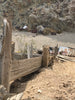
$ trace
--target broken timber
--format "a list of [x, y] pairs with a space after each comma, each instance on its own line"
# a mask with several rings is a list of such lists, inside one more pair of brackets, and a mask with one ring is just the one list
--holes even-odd
[[75, 62], [75, 58], [74, 57], [70, 57], [61, 55], [57, 55], [57, 56], [60, 60], [67, 61]]
[[11, 71], [10, 69], [11, 73], [10, 78], [11, 76], [10, 81], [17, 79], [21, 77], [29, 74], [36, 71], [41, 67], [42, 57], [41, 56], [39, 57], [31, 58], [31, 59], [17, 60], [13, 60], [12, 62]]
[[44, 46], [43, 49], [43, 66], [47, 66], [48, 68], [49, 58], [50, 60], [49, 51], [49, 46]]
[[44, 68], [45, 66], [48, 67], [50, 65], [52, 65], [54, 60], [57, 55], [57, 49], [58, 49], [57, 45], [54, 49], [54, 54], [52, 56], [50, 53], [49, 47], [50, 48], [48, 45], [45, 45], [43, 48], [43, 56], [42, 54], [43, 58], [42, 56], [43, 63], [42, 61]]
[[[14, 45], [16, 44], [12, 43], [12, 26], [10, 21], [6, 19], [3, 21], [5, 21], [4, 24], [4, 31], [2, 43], [1, 56], [1, 62], [0, 67], [1, 73], [0, 77], [1, 75], [0, 79], [1, 77], [0, 81], [1, 79], [1, 84], [6, 88], [9, 93], [10, 89], [10, 84], [12, 81], [24, 76], [25, 76], [32, 73], [33, 72], [37, 71], [42, 65], [44, 66], [48, 66], [50, 62], [51, 58], [54, 58], [50, 56], [49, 51], [49, 47], [45, 46], [44, 47], [43, 51], [43, 55], [42, 55], [38, 57], [33, 57], [33, 58], [27, 57], [31, 59], [16, 60], [12, 59], [14, 57], [12, 57], [14, 50]], [[30, 56], [32, 57], [32, 55]], [[31, 51], [32, 53], [32, 50]]]
[[4, 19], [4, 30], [3, 37], [4, 35], [3, 41], [2, 54], [2, 80], [1, 81], [3, 82], [1, 82], [5, 87], [7, 90], [8, 92], [9, 90], [9, 78], [10, 74], [11, 62], [11, 46], [12, 32], [12, 26], [10, 21], [6, 19]]

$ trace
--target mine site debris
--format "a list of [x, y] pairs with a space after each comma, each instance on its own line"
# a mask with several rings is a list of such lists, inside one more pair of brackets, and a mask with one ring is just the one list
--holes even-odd
[[[1, 85], [0, 86], [0, 99], [9, 100], [14, 100], [12, 99], [21, 100], [22, 96], [23, 96], [23, 92], [19, 94], [12, 94], [16, 96], [12, 96], [10, 93], [11, 84], [14, 83], [15, 80], [19, 80], [19, 82], [21, 82], [21, 78], [30, 74], [37, 71], [43, 67], [44, 69], [45, 67], [48, 72], [48, 75], [44, 78], [47, 79], [47, 77], [51, 79], [52, 75], [55, 76], [55, 80], [54, 77], [53, 77], [52, 81], [56, 80], [57, 81], [59, 82], [59, 79], [62, 81], [61, 79], [63, 78], [61, 74], [62, 73], [63, 73], [61, 69], [66, 69], [68, 63], [64, 63], [68, 61], [70, 62], [74, 62], [75, 62], [75, 48], [67, 47], [63, 47], [61, 44], [61, 47], [58, 47], [58, 45], [53, 47], [50, 45], [46, 45], [44, 42], [43, 50], [33, 50], [33, 45], [31, 44], [27, 44], [23, 51], [21, 53], [21, 46], [20, 48], [20, 52], [15, 53], [15, 44], [16, 43], [12, 42], [12, 26], [13, 24], [13, 29], [17, 29], [20, 31], [26, 31], [34, 33], [35, 33], [37, 37], [37, 34], [49, 35], [49, 34], [53, 35], [56, 35], [68, 30], [68, 31], [74, 28], [75, 27], [75, 23], [74, 19], [75, 15], [74, 10], [75, 12], [74, 2], [75, 4], [74, 0], [71, 1], [71, 2], [68, 0], [63, 0], [55, 2], [55, 0], [54, 1], [44, 1], [40, 0], [33, 2], [33, 0], [23, 1], [22, 3], [22, 0], [15, 1], [15, 0], [10, 2], [10, 0], [4, 1], [6, 0], [2, 0], [1, 2], [0, 0], [0, 24], [2, 29], [3, 26], [3, 32], [3, 33], [0, 37], [0, 84], [3, 84]], [[57, 94], [61, 94], [65, 93], [67, 96], [67, 93], [63, 91], [61, 91], [62, 87], [66, 89], [68, 87], [69, 87], [69, 82], [63, 82], [63, 83], [62, 86], [59, 86], [59, 90], [54, 89], [54, 88], [50, 83], [52, 82], [51, 81], [47, 83], [46, 82], [44, 79], [43, 84], [44, 86], [50, 84], [49, 88], [50, 86], [51, 93], [53, 90], [60, 93]], [[33, 98], [39, 100], [40, 98], [44, 100], [44, 98], [50, 100], [50, 98], [47, 98], [43, 95], [44, 89], [39, 86], [39, 84], [38, 83], [39, 88], [35, 89], [33, 89], [35, 93], [35, 91], [39, 94], [37, 95]], [[57, 67], [55, 66], [57, 65], [53, 66], [54, 62], [57, 61], [58, 66], [61, 66], [61, 63], [58, 63], [59, 60], [62, 61], [63, 67], [59, 67], [59, 71], [57, 72], [58, 76], [56, 78], [56, 71], [53, 70], [53, 67]], [[67, 74], [66, 71], [68, 70], [66, 70], [63, 75], [66, 79], [67, 81], [67, 76], [68, 76], [71, 78], [72, 71], [74, 75], [74, 73], [73, 70]], [[4, 20], [4, 27], [2, 24], [2, 23], [1, 19], [3, 15], [5, 15], [9, 18]], [[69, 90], [67, 91], [72, 97], [72, 93], [74, 96], [74, 89], [70, 89], [70, 87]], [[64, 97], [60, 95], [61, 96], [56, 96], [56, 99], [64, 99]], [[55, 73], [51, 75], [50, 76], [50, 71], [52, 74], [52, 69]], [[74, 63], [73, 64], [73, 66], [71, 67], [71, 63], [70, 64], [71, 69], [73, 67], [74, 70]], [[12, 24], [11, 26], [11, 22], [8, 20], [10, 19], [12, 20]], [[26, 92], [30, 94], [30, 89]], [[31, 99], [30, 95], [27, 99]], [[20, 87], [15, 83], [16, 85], [14, 86]], [[50, 70], [47, 70], [47, 68], [50, 68]], [[71, 3], [71, 7], [70, 5], [69, 3]], [[35, 3], [35, 7], [33, 7], [34, 5]], [[60, 74], [59, 72], [60, 70], [61, 72]], [[21, 45], [20, 43], [19, 47]], [[40, 95], [41, 93], [42, 95], [42, 96]], [[51, 42], [52, 43], [53, 39]], [[46, 75], [47, 71], [45, 74]], [[56, 83], [55, 86], [57, 83], [56, 81]], [[70, 73], [70, 77], [69, 75]]]
[[[32, 53], [32, 46], [31, 44], [31, 49], [29, 52], [29, 44], [28, 46], [28, 50], [27, 48], [28, 52], [27, 51], [28, 55], [28, 58], [18, 59], [20, 60], [16, 59], [14, 61], [14, 56], [12, 60], [12, 57], [14, 53], [14, 42], [13, 44], [11, 40], [12, 32], [12, 28], [11, 24], [9, 20], [7, 20], [6, 27], [5, 26], [6, 31], [4, 32], [6, 32], [4, 37], [3, 38], [2, 51], [3, 49], [1, 60], [3, 61], [0, 63], [4, 63], [1, 65], [1, 71], [0, 75], [1, 73], [0, 81], [1, 79], [1, 84], [3, 84], [5, 88], [6, 88], [9, 93], [10, 89], [10, 85], [11, 81], [15, 80], [21, 77], [29, 74], [36, 71], [40, 68], [41, 68], [42, 64], [42, 60], [44, 62], [43, 65], [44, 66], [48, 66], [51, 62], [50, 63], [51, 59], [55, 56], [54, 55], [51, 57], [50, 58], [49, 51], [49, 46], [44, 46], [43, 55], [38, 56], [32, 57], [32, 55], [31, 55], [32, 58], [31, 57], [30, 59], [30, 54], [33, 54]], [[7, 82], [6, 80], [7, 77]], [[5, 48], [7, 49], [4, 49]], [[9, 74], [6, 74], [7, 73]]]
[[[54, 30], [58, 33], [60, 33], [65, 30], [71, 30], [69, 29], [73, 26], [74, 28], [74, 21], [75, 15], [74, 10], [75, 12], [74, 5], [74, 0], [61, 0], [63, 1], [58, 0], [54, 1], [56, 0], [45, 1], [41, 0], [43, 1], [36, 1], [36, 5], [37, 6], [33, 6], [35, 5], [35, 2], [32, 2], [35, 0], [31, 1], [33, 0], [27, 1], [23, 1], [22, 3], [22, 0], [21, 1], [21, 2], [15, 0], [11, 2], [9, 0], [7, 1], [1, 0], [2, 2], [0, 3], [1, 13], [1, 18], [3, 14], [2, 12], [4, 11], [8, 17], [12, 20], [13, 20], [13, 26], [18, 29], [19, 29], [23, 28], [25, 24], [29, 27], [29, 31], [31, 27], [31, 29], [35, 28], [36, 25], [38, 25], [36, 26], [41, 25], [45, 27], [50, 28]], [[2, 21], [0, 18], [1, 23], [2, 25]], [[8, 6], [9, 5], [11, 6]]]
[[58, 54], [66, 56], [69, 56], [72, 57], [70, 56], [75, 57], [75, 48], [67, 47], [61, 47], [63, 46], [59, 47], [59, 49]]

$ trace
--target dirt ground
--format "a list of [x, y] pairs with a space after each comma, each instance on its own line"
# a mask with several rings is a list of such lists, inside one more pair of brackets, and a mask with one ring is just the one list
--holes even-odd
[[[56, 60], [54, 64], [51, 69], [51, 67], [46, 68], [42, 68], [38, 71], [34, 73], [27, 76], [23, 77], [21, 79], [14, 81], [16, 82], [11, 85], [11, 92], [19, 93], [24, 91], [24, 94], [22, 100], [75, 100], [75, 63], [73, 62], [57, 62]], [[64, 33], [59, 35], [53, 36], [49, 35], [47, 36], [39, 35], [35, 36], [37, 35], [32, 33], [18, 32], [20, 33], [16, 32], [13, 32], [13, 41], [15, 41], [16, 47], [15, 47], [17, 52], [19, 49], [19, 42], [21, 46], [27, 42], [27, 43], [34, 42], [36, 48], [37, 46], [37, 49], [42, 49], [42, 46], [45, 44], [47, 44], [51, 46], [55, 46], [58, 43], [59, 46], [64, 46], [75, 47], [75, 38], [74, 40], [75, 34], [73, 33]]]
[[43, 45], [46, 45], [44, 44], [51, 46], [56, 46], [58, 43], [58, 46], [62, 46], [75, 47], [75, 33], [64, 32], [60, 34], [54, 35], [50, 35], [46, 36], [42, 35], [37, 35], [36, 37], [36, 33], [24, 32], [13, 31], [13, 34], [12, 39], [15, 43], [15, 52], [19, 51], [20, 49], [24, 49], [24, 47], [27, 43], [28, 44], [32, 43], [35, 49], [42, 49]]
[[[34, 78], [29, 81], [27, 85], [24, 93], [23, 100], [25, 100], [26, 96], [27, 98], [29, 97], [34, 98], [36, 99], [30, 99], [33, 100], [75, 100], [75, 63], [67, 62], [63, 63], [56, 63], [53, 65], [53, 69], [47, 68], [42, 69], [40, 73], [38, 75], [34, 76]], [[43, 97], [45, 98], [47, 99], [43, 99]], [[42, 97], [42, 99], [39, 98]]]
[[53, 65], [51, 70], [51, 67], [46, 68], [42, 68], [38, 71], [25, 77], [21, 78], [21, 79], [16, 81], [14, 86], [13, 84], [11, 90], [12, 91], [16, 92], [18, 93], [24, 91], [24, 94], [22, 100], [75, 100], [75, 63], [73, 62], [59, 62], [55, 61], [54, 65]]

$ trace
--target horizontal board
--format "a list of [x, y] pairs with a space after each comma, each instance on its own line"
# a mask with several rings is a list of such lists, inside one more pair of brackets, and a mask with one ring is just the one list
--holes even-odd
[[20, 60], [16, 60], [12, 61], [11, 73], [10, 77], [10, 81], [14, 80], [21, 77], [29, 74], [37, 70], [37, 68], [38, 70], [41, 65], [42, 61], [42, 56], [39, 57], [37, 57], [29, 59]]

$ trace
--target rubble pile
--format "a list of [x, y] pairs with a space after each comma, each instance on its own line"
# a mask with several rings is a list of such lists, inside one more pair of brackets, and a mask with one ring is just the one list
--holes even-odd
[[17, 27], [16, 26], [18, 27], [19, 25], [22, 26], [23, 22], [25, 25], [26, 21], [26, 15], [25, 17], [26, 13], [27, 10], [26, 9], [32, 4], [32, 0], [24, 0], [26, 1], [20, 0], [0, 0], [0, 28], [2, 23], [2, 18], [5, 13], [7, 17], [11, 19], [13, 26]]
[[[35, 28], [37, 26], [42, 25], [44, 27], [50, 29], [48, 30], [53, 30], [57, 32], [58, 33], [63, 32], [61, 31], [70, 30], [68, 29], [74, 26], [72, 26], [73, 24], [73, 20], [70, 13], [69, 6], [69, 1], [67, 0], [64, 1], [65, 0], [61, 0], [63, 1], [53, 3], [44, 3], [43, 5], [39, 5], [37, 8], [36, 7], [32, 13], [31, 11], [31, 14], [29, 16], [29, 24], [31, 27], [29, 28]], [[34, 15], [36, 17], [34, 18]], [[33, 20], [35, 19], [36, 19], [37, 20]], [[33, 17], [32, 16], [33, 13]]]
[[[36, 26], [42, 25], [42, 27], [49, 28], [51, 29], [49, 30], [53, 30], [60, 33], [61, 32], [64, 30], [69, 30], [69, 28], [70, 27], [73, 27], [73, 23], [74, 21], [71, 16], [70, 10], [68, 9], [70, 9], [69, 4], [70, 6], [70, 0], [37, 0], [39, 1], [33, 0], [10, 0], [12, 1], [8, 0], [0, 0], [0, 28], [2, 24], [2, 17], [4, 13], [9, 17], [12, 21], [13, 26], [17, 28], [21, 28], [25, 25], [26, 25], [31, 29], [35, 29]], [[68, 27], [66, 26], [70, 26]]]

